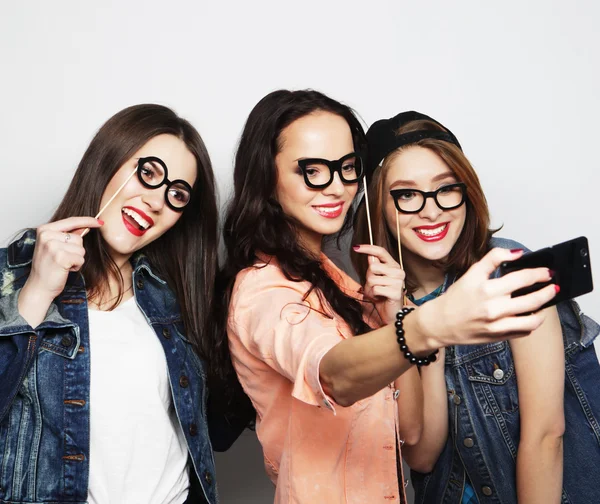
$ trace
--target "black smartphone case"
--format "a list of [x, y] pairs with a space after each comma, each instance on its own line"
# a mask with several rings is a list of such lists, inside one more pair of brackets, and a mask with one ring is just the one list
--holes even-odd
[[533, 252], [527, 253], [517, 260], [502, 263], [500, 267], [500, 275], [502, 276], [514, 271], [529, 268], [547, 267], [554, 272], [553, 280], [547, 282], [537, 283], [512, 293], [512, 297], [524, 295], [540, 289], [552, 283], [559, 285], [561, 291], [551, 300], [540, 308], [545, 308], [556, 304], [562, 301], [574, 298], [592, 291], [593, 287], [588, 241], [586, 237], [580, 237], [546, 248]]

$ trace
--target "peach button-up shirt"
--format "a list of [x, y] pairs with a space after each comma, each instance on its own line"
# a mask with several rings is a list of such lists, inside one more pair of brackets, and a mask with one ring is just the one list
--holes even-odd
[[[286, 278], [274, 258], [267, 263], [259, 263], [238, 273], [233, 289], [228, 320], [229, 344], [235, 369], [245, 391], [251, 399], [257, 412], [256, 432], [263, 449], [266, 471], [276, 487], [275, 504], [365, 504], [402, 502], [396, 454], [397, 406], [392, 388], [388, 387], [348, 407], [341, 407], [323, 392], [319, 377], [319, 362], [332, 347], [353, 335], [348, 325], [334, 312], [327, 302], [321, 303], [315, 290], [304, 299], [311, 285], [307, 282], [295, 282]], [[345, 292], [359, 299], [359, 285], [323, 256], [323, 268]]]

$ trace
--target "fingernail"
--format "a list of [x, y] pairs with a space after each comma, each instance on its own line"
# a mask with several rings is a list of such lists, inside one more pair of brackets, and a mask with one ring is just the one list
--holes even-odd
[[100, 219], [97, 219], [97, 220], [100, 225], [104, 225], [104, 221]]
[[554, 286], [556, 294], [558, 294], [560, 291], [560, 286], [557, 284], [554, 285]]
[[551, 278], [555, 276], [554, 275], [557, 273], [554, 270], [550, 269], [548, 269], [548, 273]]
[[517, 248], [515, 249], [511, 249], [510, 252], [514, 254], [524, 251], [523, 250], [522, 248]]
[[355, 245], [351, 248], [353, 248], [354, 251], [355, 249], [355, 251], [360, 249], [360, 246], [359, 245]]

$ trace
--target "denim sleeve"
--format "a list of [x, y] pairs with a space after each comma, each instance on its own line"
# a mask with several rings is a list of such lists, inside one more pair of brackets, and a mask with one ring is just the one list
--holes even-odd
[[0, 423], [8, 411], [39, 349], [41, 341], [46, 329], [65, 322], [54, 303], [50, 307], [44, 321], [36, 328], [32, 328], [19, 313], [18, 306], [20, 289], [0, 296]]

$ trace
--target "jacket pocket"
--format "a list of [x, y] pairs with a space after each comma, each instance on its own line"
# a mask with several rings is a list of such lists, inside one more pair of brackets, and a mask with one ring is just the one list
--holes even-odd
[[473, 388], [478, 402], [486, 416], [492, 416], [499, 413], [514, 413], [518, 411], [518, 390], [512, 353], [507, 342], [495, 346], [495, 350], [466, 362], [465, 366], [468, 380]]

